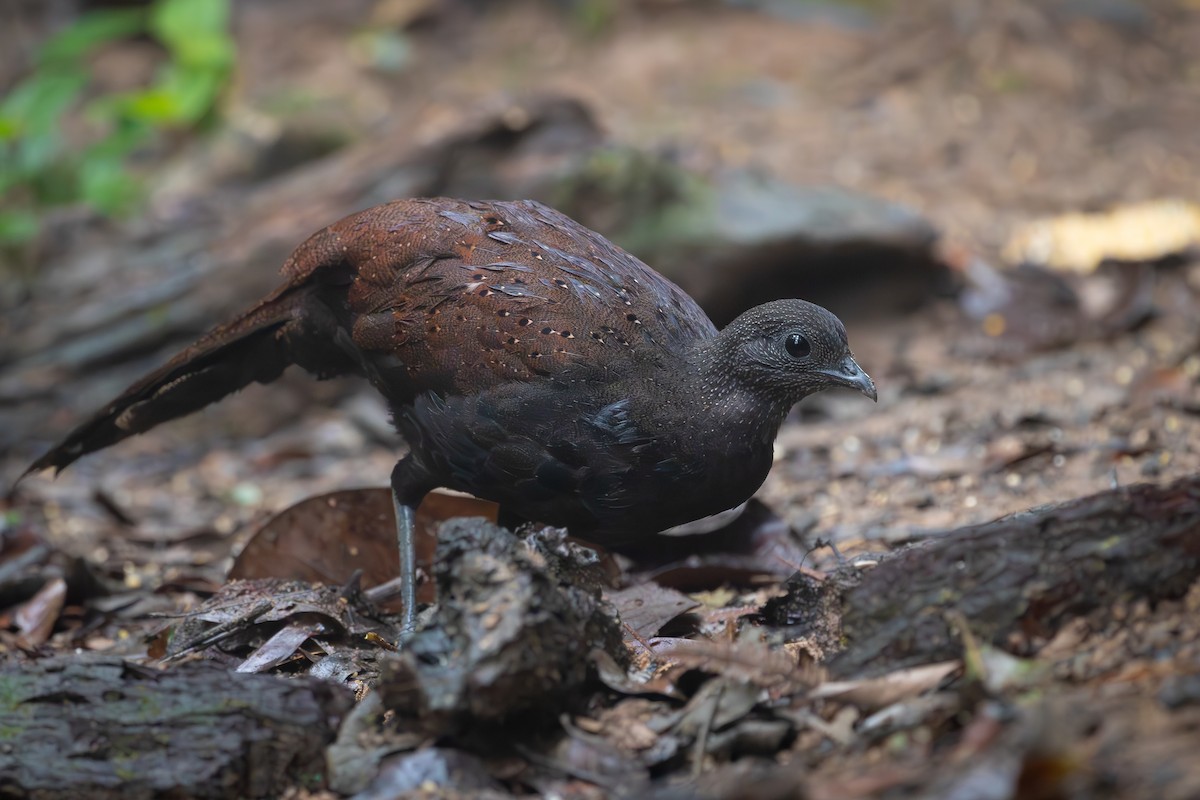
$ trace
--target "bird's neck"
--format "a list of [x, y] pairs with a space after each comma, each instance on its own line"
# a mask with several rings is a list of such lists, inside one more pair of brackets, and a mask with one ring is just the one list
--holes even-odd
[[750, 442], [769, 444], [773, 441], [786, 415], [797, 399], [749, 385], [739, 379], [734, 356], [718, 337], [702, 343], [689, 354], [688, 386], [685, 391], [690, 394], [696, 419], [706, 420], [718, 433]]

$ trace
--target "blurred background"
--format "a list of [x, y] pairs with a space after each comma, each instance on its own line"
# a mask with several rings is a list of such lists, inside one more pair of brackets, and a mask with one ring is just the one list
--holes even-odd
[[[1199, 267], [1191, 260], [1200, 237], [1200, 10], [1194, 0], [921, 0], [512, 0], [151, 0], [123, 2], [7, 0], [0, 9], [0, 474], [9, 483], [49, 443], [151, 366], [274, 286], [278, 265], [310, 233], [350, 212], [397, 197], [540, 198], [612, 238], [692, 292], [718, 324], [770, 297], [799, 296], [825, 304], [846, 320], [858, 358], [879, 383], [880, 405], [837, 394], [806, 401], [778, 442], [779, 463], [761, 496], [799, 531], [847, 542], [904, 539], [1137, 480], [1164, 480], [1196, 469]], [[400, 447], [380, 402], [361, 384], [288, 375], [278, 386], [256, 387], [204, 413], [85, 459], [56, 481], [29, 479], [9, 506], [10, 521], [36, 519], [61, 540], [107, 548], [117, 523], [154, 531], [239, 530], [248, 521], [320, 490], [384, 484]], [[125, 570], [161, 568], [128, 553]]]

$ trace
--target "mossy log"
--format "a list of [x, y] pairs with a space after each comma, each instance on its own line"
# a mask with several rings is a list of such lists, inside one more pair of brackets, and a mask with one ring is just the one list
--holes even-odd
[[0, 798], [91, 798], [95, 800], [167, 797], [174, 799], [277, 796], [290, 785], [318, 787], [324, 782], [324, 750], [353, 701], [349, 692], [316, 680], [233, 673], [208, 663], [186, 663], [163, 672], [112, 658], [82, 658], [77, 656], [6, 666], [0, 671]]

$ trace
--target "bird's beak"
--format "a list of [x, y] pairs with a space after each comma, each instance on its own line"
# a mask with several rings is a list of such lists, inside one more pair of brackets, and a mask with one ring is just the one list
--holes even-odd
[[874, 401], [878, 401], [877, 391], [874, 383], [870, 377], [857, 363], [852, 356], [847, 356], [840, 366], [840, 368], [824, 371], [825, 375], [829, 377], [838, 385], [857, 390]]

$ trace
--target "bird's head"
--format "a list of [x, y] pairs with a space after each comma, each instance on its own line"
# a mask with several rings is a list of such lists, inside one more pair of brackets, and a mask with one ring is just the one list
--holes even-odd
[[851, 354], [844, 325], [835, 315], [818, 305], [795, 299], [784, 299], [757, 306], [743, 313], [720, 332], [714, 345], [725, 370], [742, 386], [752, 392], [789, 406], [809, 395], [833, 387], [851, 388], [877, 401], [876, 388], [870, 376], [860, 367]]

